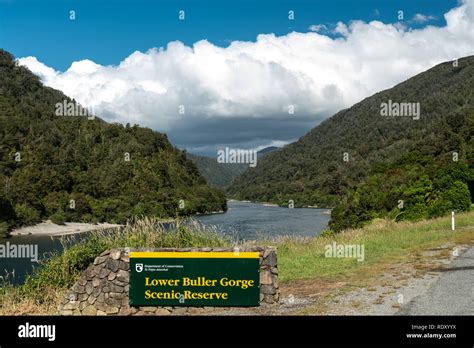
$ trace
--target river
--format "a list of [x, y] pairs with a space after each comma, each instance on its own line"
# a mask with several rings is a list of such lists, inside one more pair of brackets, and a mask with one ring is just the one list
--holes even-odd
[[[265, 238], [284, 235], [305, 236], [316, 236], [326, 228], [330, 216], [327, 209], [318, 209], [306, 208], [290, 209], [247, 202], [229, 201], [228, 205], [229, 209], [226, 213], [194, 216], [203, 224], [215, 226], [218, 231], [228, 236], [233, 240], [239, 241], [244, 240]], [[51, 252], [63, 250], [59, 237], [25, 235], [8, 238], [0, 238], [0, 244], [29, 244], [37, 247], [40, 259]], [[23, 282], [26, 274], [30, 272], [37, 263], [29, 259], [13, 258], [0, 258], [0, 276], [4, 276], [7, 272], [11, 274], [14, 270], [14, 277], [9, 276], [14, 285]]]

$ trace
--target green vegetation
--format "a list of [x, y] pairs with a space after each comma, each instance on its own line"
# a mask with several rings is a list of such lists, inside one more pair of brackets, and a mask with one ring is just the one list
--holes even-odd
[[165, 135], [134, 125], [109, 124], [97, 118], [92, 119], [82, 116], [55, 116], [56, 103], [74, 102], [59, 91], [43, 86], [37, 77], [24, 67], [17, 66], [9, 53], [0, 50], [0, 213], [1, 233], [16, 226], [33, 224], [47, 218], [61, 223], [65, 221], [125, 223], [129, 218], [141, 215], [163, 217], [175, 216], [177, 211], [182, 215], [227, 210], [225, 196], [220, 190], [209, 188], [193, 162], [187, 159], [185, 154], [171, 145]]
[[[188, 153], [187, 157], [197, 164], [196, 165], [200, 172], [205, 178], [207, 182], [210, 186], [223, 189], [227, 189], [237, 177], [250, 167], [248, 164], [238, 163], [217, 163], [217, 156], [212, 158], [213, 157], [200, 156]], [[258, 161], [262, 159], [262, 157], [280, 148], [271, 146], [263, 149], [257, 152]]]
[[[402, 263], [417, 264], [421, 252], [434, 248], [444, 247], [447, 253], [451, 253], [455, 244], [473, 244], [474, 212], [457, 214], [455, 233], [450, 230], [450, 217], [445, 217], [417, 222], [397, 222], [387, 219], [378, 219], [361, 229], [349, 230], [336, 234], [327, 232], [324, 236], [308, 238], [302, 237], [283, 237], [275, 240], [255, 241], [260, 245], [277, 245], [279, 277], [282, 288], [296, 286], [300, 280], [315, 281], [315, 285], [348, 282], [353, 285], [368, 283], [373, 275], [397, 264]], [[0, 315], [56, 314], [58, 304], [83, 271], [105, 250], [122, 247], [221, 247], [233, 245], [231, 241], [224, 239], [213, 230], [203, 226], [192, 220], [178, 221], [170, 231], [166, 231], [157, 219], [146, 218], [129, 222], [125, 227], [92, 232], [88, 237], [73, 245], [70, 237], [64, 241], [64, 253], [55, 253], [41, 263], [26, 280], [23, 285], [14, 287], [6, 281], [0, 284]], [[364, 244], [364, 263], [348, 258], [325, 258], [325, 246], [334, 242], [341, 244]]]
[[249, 167], [248, 164], [232, 163], [217, 163], [217, 156], [213, 158], [204, 156], [193, 155], [188, 153], [187, 157], [195, 163], [200, 172], [205, 178], [208, 184], [213, 187], [224, 189], [228, 187], [236, 177], [245, 171]]
[[[443, 63], [390, 89], [376, 94], [324, 121], [299, 140], [265, 157], [256, 168], [251, 168], [238, 177], [228, 191], [232, 198], [277, 203], [282, 206], [288, 206], [288, 201], [293, 200], [296, 208], [306, 205], [333, 207], [330, 226], [335, 231], [362, 226], [374, 218], [390, 217], [399, 220], [416, 220], [444, 215], [451, 210], [468, 211], [472, 202], [467, 185], [474, 183], [474, 55], [459, 60], [459, 67], [453, 67], [452, 62]], [[420, 103], [420, 120], [409, 117], [381, 117], [380, 105], [389, 101], [410, 103]], [[344, 162], [344, 154], [349, 156]]]
[[[450, 217], [445, 217], [415, 222], [397, 222], [386, 219], [378, 219], [361, 229], [349, 230], [333, 235], [311, 238], [284, 237], [276, 243], [278, 250], [279, 280], [285, 283], [303, 279], [316, 279], [322, 282], [329, 281], [333, 282], [353, 280], [359, 282], [365, 281], [368, 276], [388, 263], [402, 262], [414, 263], [417, 255], [421, 252], [428, 249], [454, 243], [474, 243], [474, 212], [456, 214], [456, 232], [451, 231], [451, 224]], [[334, 242], [341, 244], [364, 244], [364, 262], [359, 262], [353, 258], [325, 258], [325, 246]], [[448, 252], [453, 251], [448, 247]]]
[[[0, 315], [9, 314], [21, 314], [21, 311], [45, 313], [54, 314], [57, 308], [58, 302], [67, 289], [72, 286], [82, 272], [103, 252], [110, 249], [127, 247], [136, 248], [144, 247], [153, 248], [161, 248], [172, 247], [176, 248], [197, 247], [222, 247], [230, 245], [230, 241], [225, 239], [213, 229], [205, 228], [195, 220], [179, 220], [169, 229], [165, 229], [158, 219], [152, 218], [143, 218], [128, 222], [124, 227], [111, 229], [99, 230], [92, 232], [73, 245], [74, 236], [68, 237], [63, 240], [64, 249], [62, 253], [54, 253], [44, 260], [40, 260], [40, 264], [26, 279], [24, 284], [16, 287], [11, 285], [6, 278], [0, 285]], [[15, 312], [16, 308], [21, 308], [20, 312]]]

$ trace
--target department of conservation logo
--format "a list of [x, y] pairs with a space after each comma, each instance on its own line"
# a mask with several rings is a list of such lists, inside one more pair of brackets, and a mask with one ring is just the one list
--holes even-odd
[[143, 264], [141, 263], [137, 263], [135, 266], [136, 273], [137, 272], [139, 273], [143, 271]]

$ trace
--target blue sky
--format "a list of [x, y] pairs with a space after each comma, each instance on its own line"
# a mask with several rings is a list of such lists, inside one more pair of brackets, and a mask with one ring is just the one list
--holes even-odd
[[[291, 0], [165, 0], [159, 1], [133, 0], [62, 1], [52, 0], [0, 0], [0, 46], [13, 54], [48, 86], [59, 89], [85, 106], [93, 108], [96, 115], [110, 122], [138, 124], [167, 134], [173, 144], [194, 153], [214, 156], [218, 150], [226, 147], [259, 149], [268, 146], [280, 146], [296, 140], [325, 119], [375, 93], [393, 86], [442, 62], [474, 54], [474, 0], [333, 0], [329, 1]], [[179, 20], [179, 10], [185, 10], [185, 21]], [[294, 11], [294, 21], [288, 18], [289, 11]], [[70, 20], [70, 11], [75, 11], [75, 20]], [[403, 20], [398, 19], [399, 11], [403, 11]]]
[[[279, 36], [292, 31], [307, 32], [310, 25], [318, 24], [333, 25], [339, 21], [346, 22], [358, 19], [366, 21], [379, 20], [385, 23], [397, 22], [398, 10], [403, 10], [407, 22], [417, 13], [437, 17], [428, 22], [422, 23], [410, 22], [410, 27], [417, 28], [427, 25], [445, 25], [443, 14], [456, 5], [456, 0], [333, 0], [329, 1], [307, 0], [238, 0], [234, 1], [198, 0], [114, 0], [79, 0], [64, 1], [52, 0], [0, 0], [0, 46], [18, 57], [34, 56], [47, 65], [62, 71], [68, 68], [72, 62], [87, 58], [101, 65], [115, 65], [136, 50], [145, 51], [153, 47], [163, 47], [170, 41], [179, 40], [188, 45], [205, 38], [216, 45], [224, 47], [234, 40], [254, 41], [257, 35], [263, 33], [274, 33]], [[289, 9], [295, 11], [295, 20], [291, 21], [287, 19]], [[185, 21], [180, 21], [177, 14], [184, 9], [186, 17]], [[74, 21], [69, 20], [69, 10], [73, 10], [77, 13]]]

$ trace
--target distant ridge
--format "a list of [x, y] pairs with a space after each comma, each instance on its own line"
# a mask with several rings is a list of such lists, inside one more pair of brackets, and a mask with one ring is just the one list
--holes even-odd
[[[339, 206], [333, 212], [333, 228], [358, 226], [363, 222], [391, 212], [399, 218], [414, 219], [442, 214], [454, 207], [454, 198], [449, 198], [448, 190], [455, 188], [441, 183], [449, 179], [453, 183], [460, 180], [459, 189], [465, 195], [468, 183], [472, 178], [472, 169], [474, 165], [474, 55], [459, 59], [457, 67], [451, 62], [440, 64], [392, 88], [375, 94], [324, 121], [297, 141], [264, 157], [255, 168], [249, 168], [235, 180], [228, 191], [234, 199], [274, 202], [287, 207], [289, 200], [294, 200], [295, 206], [314, 205], [330, 207]], [[421, 117], [404, 117], [382, 116], [382, 104], [419, 103]], [[424, 194], [433, 195], [428, 202], [425, 198], [417, 202], [412, 191], [418, 186], [431, 185]], [[400, 211], [393, 211], [401, 200], [405, 204]], [[453, 152], [458, 153], [458, 162], [453, 162]], [[467, 203], [460, 204], [464, 210]]]
[[[213, 157], [201, 156], [188, 153], [188, 158], [194, 161], [202, 175], [203, 175], [210, 186], [225, 189], [232, 183], [234, 179], [246, 170], [249, 166], [248, 164], [236, 163], [217, 163], [217, 157]], [[266, 155], [280, 148], [271, 146], [263, 149], [257, 152], [257, 158], [261, 158]]]

